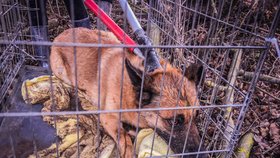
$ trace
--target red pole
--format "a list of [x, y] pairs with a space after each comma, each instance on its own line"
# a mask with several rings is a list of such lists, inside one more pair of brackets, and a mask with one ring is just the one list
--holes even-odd
[[[95, 13], [96, 16], [107, 26], [110, 31], [114, 33], [119, 40], [125, 44], [132, 45], [137, 45], [134, 40], [131, 39], [116, 23], [101, 9], [99, 7], [93, 0], [86, 0], [84, 1], [86, 6]], [[133, 52], [134, 48], [129, 48], [130, 51]]]

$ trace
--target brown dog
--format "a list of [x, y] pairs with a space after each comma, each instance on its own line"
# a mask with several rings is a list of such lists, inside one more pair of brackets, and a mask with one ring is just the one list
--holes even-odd
[[[76, 47], [76, 66], [74, 60], [74, 47], [53, 46], [51, 50], [50, 62], [53, 73], [60, 79], [69, 84], [75, 86], [77, 79], [77, 84], [78, 88], [85, 91], [94, 105], [98, 105], [98, 84], [100, 84], [100, 100], [101, 110], [137, 109], [139, 105], [143, 69], [143, 59], [142, 59], [130, 53], [125, 49], [119, 48]], [[174, 68], [169, 64], [167, 64], [165, 73], [163, 69], [158, 69], [150, 73], [145, 74], [141, 106], [141, 108], [172, 107], [180, 106], [179, 107], [199, 105], [197, 97], [196, 84], [202, 72], [202, 68], [196, 65], [192, 65], [187, 68], [183, 82], [181, 82], [183, 75], [179, 70]], [[175, 122], [173, 120], [174, 111], [159, 111], [159, 116], [157, 124], [157, 131], [168, 143], [171, 132], [172, 125], [174, 122], [174, 129], [171, 144], [171, 149], [177, 153], [182, 153], [188, 126], [189, 120], [193, 114], [191, 110], [177, 110]], [[67, 30], [60, 34], [53, 42], [73, 42], [73, 30], [75, 34], [75, 42], [82, 43], [121, 44], [112, 33], [82, 28], [76, 28]], [[127, 112], [121, 114], [121, 124], [119, 136], [119, 150], [122, 157], [129, 158], [133, 156], [133, 147], [132, 140], [123, 126], [125, 124], [135, 127], [138, 125], [137, 120], [138, 112]], [[119, 113], [100, 114], [101, 124], [107, 133], [118, 143], [118, 135]], [[188, 137], [188, 141], [184, 152], [198, 151], [200, 140], [199, 134], [196, 125], [192, 123]], [[147, 112], [140, 112], [139, 128], [155, 127], [158, 111], [149, 111]], [[75, 78], [75, 65], [77, 72], [77, 78]], [[121, 101], [121, 86], [123, 92]], [[180, 96], [178, 99], [178, 93], [180, 88]], [[161, 62], [163, 68], [165, 62]], [[164, 83], [161, 82], [164, 75]], [[98, 68], [100, 65], [100, 73]], [[100, 51], [100, 58], [98, 55]], [[199, 157], [206, 157], [204, 155]]]

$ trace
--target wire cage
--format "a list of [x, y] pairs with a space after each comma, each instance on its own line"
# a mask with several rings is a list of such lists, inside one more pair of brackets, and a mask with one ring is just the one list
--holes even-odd
[[[46, 8], [49, 39], [45, 39], [38, 41], [33, 41], [34, 35], [30, 32], [31, 22], [30, 12], [39, 10], [39, 0], [36, 8], [29, 8], [30, 1], [2, 0], [0, 4], [0, 98], [1, 148], [3, 152], [0, 157], [27, 157], [31, 155], [38, 157], [85, 157], [100, 156], [106, 147], [120, 142], [113, 141], [106, 134], [100, 122], [100, 115], [107, 113], [120, 113], [139, 112], [132, 118], [139, 121], [139, 113], [147, 113], [151, 111], [176, 111], [180, 110], [197, 111], [187, 122], [190, 129], [192, 122], [196, 124], [200, 138], [197, 146], [194, 150], [171, 153], [172, 135], [175, 129], [173, 120], [171, 135], [165, 141], [168, 149], [160, 157], [201, 157], [206, 155], [210, 157], [237, 157], [235, 152], [241, 132], [246, 112], [251, 101], [255, 86], [268, 52], [276, 52], [269, 39], [277, 38], [275, 33], [280, 31], [278, 23], [280, 15], [279, 6], [279, 1], [275, 1], [227, 0], [186, 0], [129, 1], [133, 11], [144, 29], [153, 42], [153, 46], [158, 53], [159, 57], [169, 62], [175, 67], [183, 71], [192, 63], [198, 63], [203, 65], [203, 72], [197, 88], [200, 106], [194, 106], [163, 108], [158, 107], [147, 109], [136, 106], [132, 109], [100, 110], [100, 104], [93, 110], [80, 109], [79, 104], [89, 104], [79, 95], [86, 96], [75, 87], [65, 91], [55, 87], [58, 81], [52, 77], [51, 67], [45, 68], [39, 66], [41, 61], [46, 60], [36, 53], [35, 46], [41, 46], [46, 48], [55, 45], [67, 47], [72, 46], [76, 49], [83, 44], [73, 42], [65, 44], [56, 43], [52, 40], [65, 30], [72, 27], [73, 23], [63, 2], [55, 0], [46, 1]], [[41, 100], [35, 105], [29, 99], [23, 100], [22, 91], [28, 91], [26, 81], [23, 87], [23, 81], [45, 75], [50, 87], [35, 94], [49, 95], [47, 100]], [[116, 23], [132, 37], [133, 33], [117, 1], [114, 1], [111, 16]], [[55, 98], [58, 90], [61, 96], [65, 93], [73, 95], [69, 99], [73, 107], [59, 111], [55, 109], [59, 101], [51, 98]], [[238, 77], [239, 70], [253, 72], [245, 87]], [[102, 29], [102, 23], [88, 10], [93, 28]], [[188, 129], [183, 141], [184, 147], [194, 143], [190, 135], [192, 131]], [[152, 133], [152, 140], [148, 149], [152, 152], [156, 143], [156, 136]], [[136, 137], [133, 142], [134, 156], [139, 156], [136, 149]], [[69, 141], [70, 135], [75, 137], [67, 147], [62, 142]], [[136, 135], [140, 132], [140, 128], [134, 124]], [[102, 45], [90, 44], [86, 47], [102, 47]], [[118, 129], [124, 126], [119, 119]], [[118, 45], [114, 47], [128, 48], [126, 45]], [[155, 125], [152, 130], [157, 131], [159, 127]], [[117, 149], [115, 155], [110, 157], [120, 156]], [[27, 98], [34, 96], [27, 92]], [[92, 142], [87, 144], [85, 140], [89, 140]], [[116, 132], [120, 136], [120, 129]], [[98, 92], [103, 91], [101, 86]], [[108, 145], [102, 143], [108, 141]]]

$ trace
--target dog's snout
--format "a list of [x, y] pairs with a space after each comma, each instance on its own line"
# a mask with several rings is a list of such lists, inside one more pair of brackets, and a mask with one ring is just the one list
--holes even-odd
[[185, 153], [197, 153], [197, 154], [186, 156], [183, 157], [186, 158], [208, 158], [208, 154], [200, 153], [206, 151], [205, 147], [204, 146], [202, 141], [201, 143], [201, 139], [199, 135], [199, 132], [195, 124], [192, 124], [191, 127], [189, 136], [188, 141], [189, 143], [186, 144]]
[[206, 154], [200, 154], [198, 155], [186, 155], [182, 157], [184, 158], [208, 158], [208, 155]]
[[194, 146], [190, 147], [190, 145], [185, 151], [185, 153], [198, 153], [196, 154], [182, 156], [185, 158], [208, 158], [208, 154], [202, 153], [200, 152], [206, 151], [203, 145], [199, 148], [194, 144], [191, 144]]
[[[173, 136], [171, 140], [171, 149], [177, 154], [181, 154], [185, 155], [182, 157], [187, 158], [208, 158], [208, 154], [206, 154], [202, 153], [206, 151], [204, 146], [199, 134], [199, 132], [195, 124], [193, 122], [191, 125], [191, 128], [188, 130], [185, 125], [183, 129], [177, 130], [174, 128]], [[157, 132], [166, 142], [170, 141], [170, 136], [169, 134], [158, 129]], [[179, 122], [182, 121], [181, 119]], [[187, 141], [186, 139], [187, 137]]]

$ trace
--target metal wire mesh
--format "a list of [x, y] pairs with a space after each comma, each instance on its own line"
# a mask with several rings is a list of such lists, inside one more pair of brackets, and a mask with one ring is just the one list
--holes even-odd
[[[123, 44], [75, 43], [75, 31], [73, 31], [73, 42], [50, 42], [62, 31], [74, 25], [74, 13], [72, 12], [67, 15], [66, 8], [61, 1], [44, 1], [47, 5], [48, 22], [43, 20], [43, 25], [49, 25], [49, 40], [31, 41], [34, 36], [29, 30], [31, 23], [30, 11], [37, 10], [41, 7], [29, 8], [29, 1], [3, 0], [0, 4], [0, 74], [1, 132], [5, 131], [6, 121], [12, 118], [27, 118], [31, 121], [39, 116], [51, 116], [54, 122], [55, 136], [59, 135], [57, 128], [60, 118], [74, 116], [77, 121], [76, 128], [77, 141], [76, 156], [79, 157], [83, 150], [79, 147], [82, 140], [81, 121], [85, 115], [97, 115], [97, 137], [102, 134], [99, 129], [101, 129], [100, 116], [105, 114], [118, 113], [118, 135], [116, 144], [120, 144], [120, 133], [122, 126], [121, 118], [124, 113], [136, 112], [134, 118], [137, 122], [135, 133], [139, 132], [139, 125], [140, 113], [158, 111], [154, 131], [158, 130], [159, 111], [173, 111], [175, 121], [175, 113], [180, 110], [199, 110], [198, 114], [191, 117], [188, 123], [189, 129], [193, 121], [197, 124], [201, 139], [198, 144], [198, 150], [188, 152], [170, 153], [172, 140], [171, 136], [166, 141], [168, 145], [167, 154], [160, 157], [185, 156], [197, 156], [206, 154], [210, 157], [235, 157], [234, 150], [241, 131], [241, 127], [266, 55], [270, 48], [270, 44], [265, 41], [265, 37], [273, 37], [279, 20], [279, 2], [269, 23], [265, 16], [265, 0], [255, 3], [233, 0], [206, 1], [202, 0], [188, 1], [181, 0], [135, 1], [131, 2], [132, 7], [138, 19], [152, 41], [160, 57], [169, 62], [174, 66], [183, 71], [192, 63], [202, 63], [204, 68], [203, 76], [198, 85], [199, 98], [200, 106], [191, 106], [181, 107], [175, 106], [163, 108], [159, 106], [151, 108], [141, 108], [141, 103], [143, 92], [143, 82], [140, 91], [140, 103], [132, 109], [123, 109], [123, 89], [121, 88], [120, 98], [115, 102], [120, 102], [120, 109], [102, 109], [100, 77], [98, 79], [98, 97], [95, 110], [81, 110], [79, 106], [78, 87], [74, 86], [74, 106], [73, 110], [55, 111], [56, 105], [55, 100], [51, 99], [51, 111], [35, 111], [32, 106], [28, 111], [14, 110], [10, 108], [21, 106], [15, 98], [20, 97], [14, 93], [19, 85], [18, 83], [23, 77], [26, 66], [37, 65], [43, 59], [34, 52], [35, 46], [42, 46], [46, 48], [52, 46], [72, 46], [75, 56], [73, 64], [77, 66], [76, 55], [76, 49], [80, 47], [88, 48], [98, 47], [98, 55], [102, 48], [110, 47], [115, 48], [129, 48], [133, 46]], [[236, 58], [241, 58], [240, 68], [254, 72], [250, 86], [242, 89], [239, 82], [232, 80], [234, 73], [234, 68], [237, 64]], [[132, 36], [132, 32], [117, 2], [114, 2], [111, 17], [127, 32]], [[9, 150], [5, 153], [19, 158], [17, 139], [13, 134], [8, 134]], [[31, 129], [32, 137], [31, 154], [38, 156], [37, 152], [43, 148], [35, 138], [36, 132], [33, 123]], [[91, 14], [91, 22], [94, 28], [102, 29], [101, 22]], [[56, 157], [62, 156], [59, 147], [59, 140], [55, 139], [55, 148], [53, 152]], [[191, 143], [191, 131], [188, 129], [184, 141], [184, 148]], [[50, 99], [55, 98], [53, 82], [50, 76]], [[267, 30], [263, 30], [263, 20], [268, 24]], [[45, 74], [51, 76], [51, 69], [47, 67]], [[125, 70], [124, 58], [122, 64], [122, 78]], [[123, 77], [120, 82], [120, 87], [124, 86]], [[176, 130], [173, 122], [171, 134]], [[74, 78], [77, 79], [77, 69], [75, 68]], [[141, 48], [147, 48], [152, 46], [134, 46]], [[102, 66], [99, 62], [98, 66], [99, 74]], [[251, 55], [259, 60], [250, 60]], [[74, 10], [75, 5], [71, 5], [70, 10]], [[154, 133], [152, 144], [154, 144], [155, 135]], [[166, 82], [163, 76], [162, 83]], [[101, 60], [100, 54], [97, 61]], [[75, 86], [79, 82], [75, 80]], [[226, 95], [226, 91], [231, 92]], [[138, 155], [134, 152], [134, 156]]]

